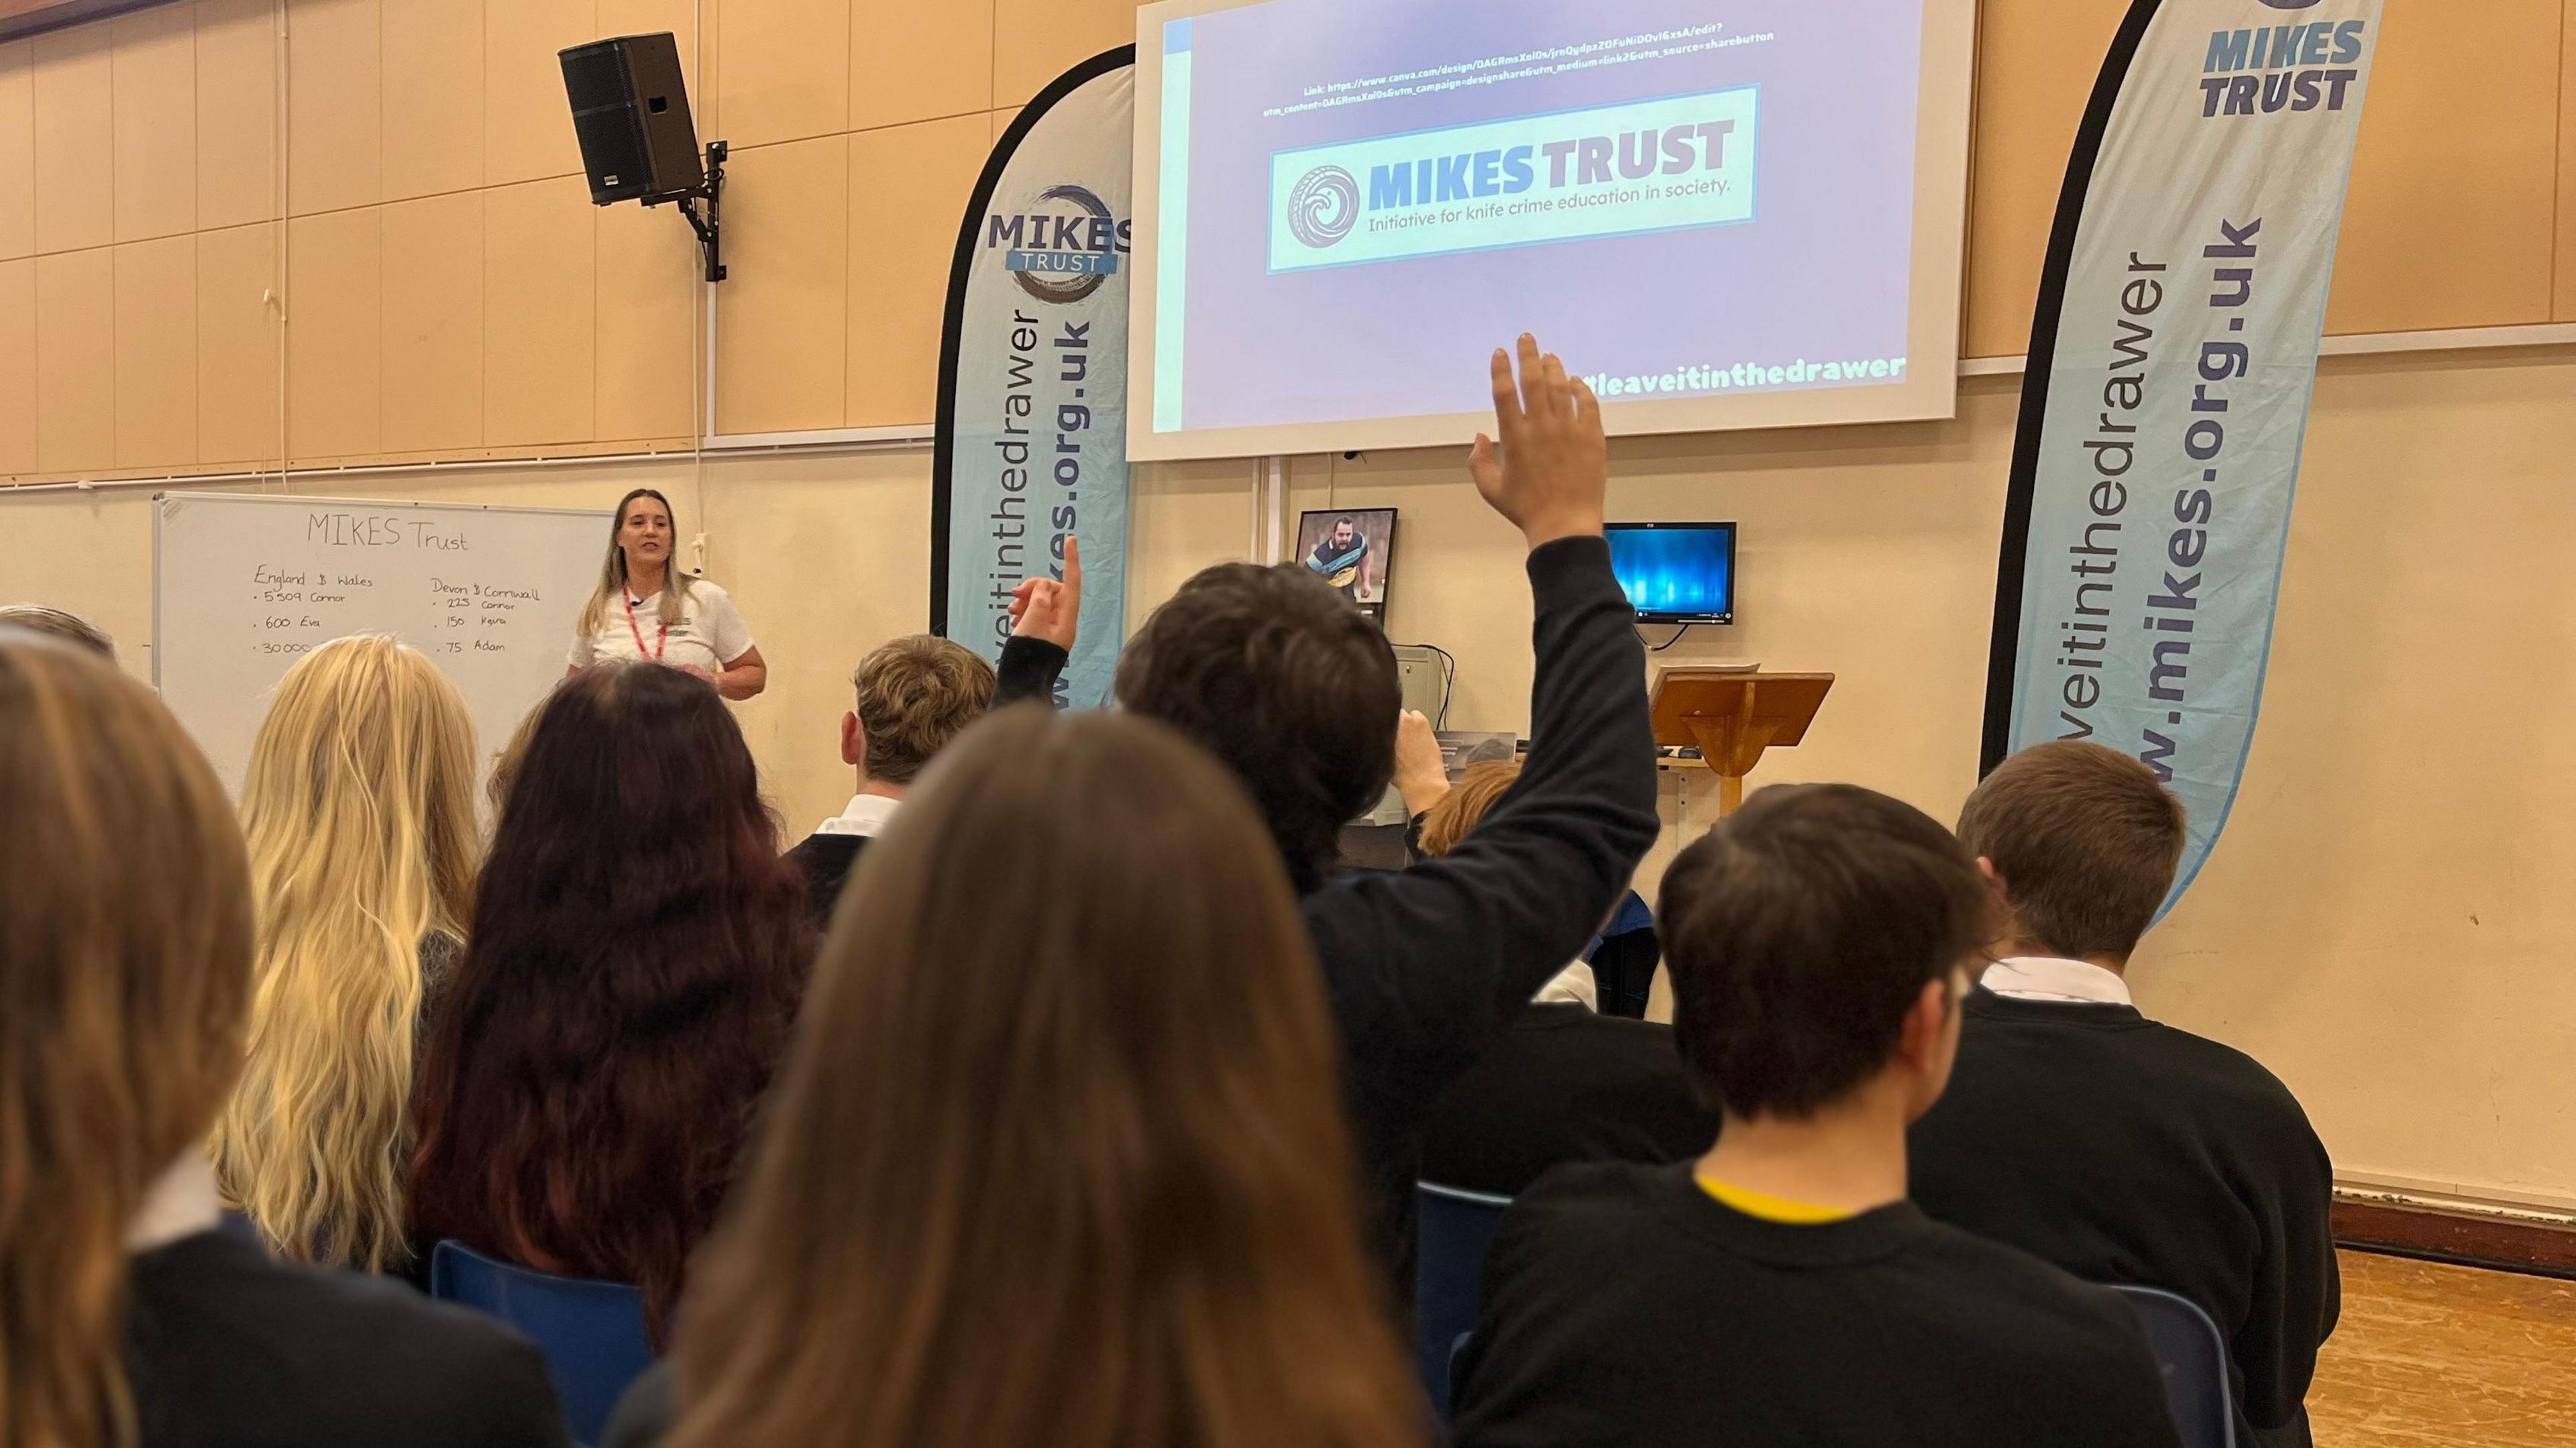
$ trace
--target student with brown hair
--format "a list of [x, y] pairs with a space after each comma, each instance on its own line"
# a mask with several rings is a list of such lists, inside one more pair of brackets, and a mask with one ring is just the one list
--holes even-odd
[[990, 709], [996, 681], [991, 665], [958, 643], [929, 634], [897, 638], [868, 653], [853, 673], [854, 704], [840, 723], [840, 757], [858, 771], [857, 790], [841, 814], [824, 821], [786, 856], [805, 875], [810, 915], [818, 926], [827, 926], [853, 864], [872, 838], [883, 830], [930, 759]]
[[2339, 1311], [2339, 1276], [2329, 1219], [2333, 1177], [2329, 1156], [2289, 1089], [2258, 1063], [2234, 1049], [2146, 1018], [2131, 1001], [2127, 961], [2170, 890], [2186, 840], [2183, 807], [2139, 760], [2088, 742], [2039, 744], [2003, 762], [1968, 799], [1958, 833], [1979, 859], [2002, 909], [2002, 943], [1966, 1008], [1967, 1022], [1951, 1091], [1912, 1131], [1916, 1197], [1933, 1216], [2032, 1252], [2086, 1279], [2167, 1288], [2208, 1311], [2229, 1343], [2239, 1439], [2249, 1447], [2310, 1442], [2303, 1397]]
[[[1666, 1163], [1697, 1156], [1717, 1137], [1718, 1114], [1700, 1103], [1680, 1061], [1670, 1026], [1602, 1014], [1591, 967], [1579, 960], [1565, 966], [1472, 1068], [1445, 1092], [1425, 1134], [1421, 1176], [1425, 1182], [1498, 1196], [1516, 1196], [1550, 1168], [1571, 1161], [1609, 1160]], [[1422, 817], [1421, 851], [1434, 859], [1458, 848], [1519, 778], [1516, 762], [1475, 763]]]
[[0, 631], [0, 920], [0, 1442], [15, 1448], [299, 1448], [360, 1443], [396, 1448], [553, 1448], [566, 1438], [544, 1365], [533, 1348], [488, 1319], [426, 1302], [398, 1283], [274, 1263], [250, 1236], [225, 1229], [204, 1139], [241, 1068], [252, 993], [253, 905], [243, 837], [213, 771], [151, 692], [102, 661], [11, 628]]
[[[1458, 850], [1399, 873], [1335, 876], [1338, 831], [1383, 794], [1393, 773], [1402, 690], [1390, 644], [1376, 624], [1301, 565], [1218, 564], [1190, 579], [1125, 646], [1113, 687], [1121, 708], [1169, 724], [1225, 762], [1252, 793], [1300, 899], [1336, 1025], [1346, 1102], [1363, 1164], [1375, 1246], [1396, 1290], [1409, 1293], [1420, 1139], [1436, 1101], [1597, 931], [1656, 837], [1655, 750], [1644, 687], [1645, 654], [1603, 537], [1608, 461], [1599, 405], [1587, 387], [1527, 334], [1489, 358], [1497, 435], [1478, 437], [1467, 461], [1478, 494], [1522, 534], [1534, 616], [1530, 746], [1521, 782]], [[1014, 603], [1017, 634], [1003, 649], [997, 698], [1010, 701], [1049, 693], [1072, 633], [1048, 637], [1030, 623], [1062, 585], [1033, 579]]]
[[38, 604], [12, 604], [0, 607], [0, 626], [23, 629], [76, 645], [114, 663], [116, 654], [113, 642], [105, 632], [81, 617], [60, 609]]
[[1501, 1223], [1485, 1265], [1479, 1326], [1461, 1365], [1460, 1448], [1551, 1448], [1555, 1445], [1833, 1444], [1848, 1448], [2173, 1448], [2178, 1441], [2157, 1365], [2130, 1307], [2031, 1256], [1934, 1221], [1907, 1200], [1906, 1128], [1940, 1097], [1957, 1047], [1960, 999], [1987, 932], [1987, 896], [1974, 864], [1947, 830], [1907, 804], [1851, 785], [1766, 788], [1677, 858], [1664, 879], [1662, 907], [1684, 1059], [1725, 1116], [1716, 1144], [1694, 1164], [1562, 1166], [1519, 1199]]
[[1167, 729], [1131, 717], [1022, 708], [981, 723], [948, 751], [878, 844], [825, 951], [753, 1160], [695, 1272], [672, 1363], [639, 1382], [605, 1435], [611, 1448], [816, 1444], [853, 1448], [1402, 1448], [1424, 1442], [1425, 1418], [1355, 1232], [1358, 1203], [1334, 1093], [1330, 1022], [1286, 878], [1240, 785]]

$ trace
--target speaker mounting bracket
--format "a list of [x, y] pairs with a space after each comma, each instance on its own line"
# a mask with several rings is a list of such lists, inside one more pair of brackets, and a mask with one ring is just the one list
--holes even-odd
[[705, 149], [705, 183], [700, 191], [680, 195], [676, 199], [678, 207], [699, 239], [705, 262], [706, 282], [717, 283], [726, 279], [728, 271], [722, 260], [720, 244], [720, 212], [725, 162], [729, 153], [728, 143], [720, 140], [709, 143]]

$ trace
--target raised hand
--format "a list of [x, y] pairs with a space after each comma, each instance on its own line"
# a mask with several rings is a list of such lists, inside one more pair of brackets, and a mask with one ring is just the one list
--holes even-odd
[[1408, 815], [1419, 815], [1443, 797], [1450, 788], [1441, 746], [1431, 721], [1421, 712], [1407, 710], [1399, 714], [1395, 755], [1394, 784], [1404, 801]]
[[1076, 641], [1082, 594], [1082, 572], [1077, 538], [1066, 537], [1064, 578], [1060, 582], [1050, 578], [1031, 578], [1020, 583], [1014, 590], [1010, 612], [1014, 636], [1041, 639], [1070, 652]]
[[1607, 447], [1596, 397], [1580, 378], [1569, 379], [1559, 358], [1541, 352], [1535, 338], [1525, 333], [1518, 340], [1518, 378], [1510, 355], [1498, 348], [1491, 357], [1491, 368], [1497, 423], [1496, 437], [1478, 434], [1468, 463], [1477, 488], [1489, 504], [1521, 530], [1531, 549], [1560, 538], [1602, 533], [1606, 502]]

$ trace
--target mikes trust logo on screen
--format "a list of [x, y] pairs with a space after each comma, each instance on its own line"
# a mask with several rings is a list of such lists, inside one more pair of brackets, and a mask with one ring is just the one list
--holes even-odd
[[1034, 299], [1053, 304], [1070, 304], [1089, 298], [1119, 271], [1118, 255], [1129, 250], [1131, 222], [1117, 219], [1108, 204], [1086, 187], [1066, 183], [1046, 189], [1024, 213], [988, 215], [985, 249], [1006, 248], [1005, 267]]
[[1350, 235], [1360, 212], [1359, 186], [1351, 173], [1337, 165], [1324, 165], [1306, 172], [1290, 191], [1287, 204], [1287, 221], [1292, 234], [1305, 246], [1317, 249], [1329, 248]]

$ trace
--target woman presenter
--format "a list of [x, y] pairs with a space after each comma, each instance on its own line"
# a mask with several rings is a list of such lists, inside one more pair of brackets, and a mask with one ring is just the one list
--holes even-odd
[[702, 578], [692, 578], [671, 566], [676, 530], [668, 500], [653, 489], [635, 489], [620, 502], [599, 583], [582, 612], [570, 656], [571, 672], [605, 659], [641, 660], [671, 667], [709, 682], [728, 700], [746, 700], [762, 692], [766, 681], [766, 664], [725, 589]]

